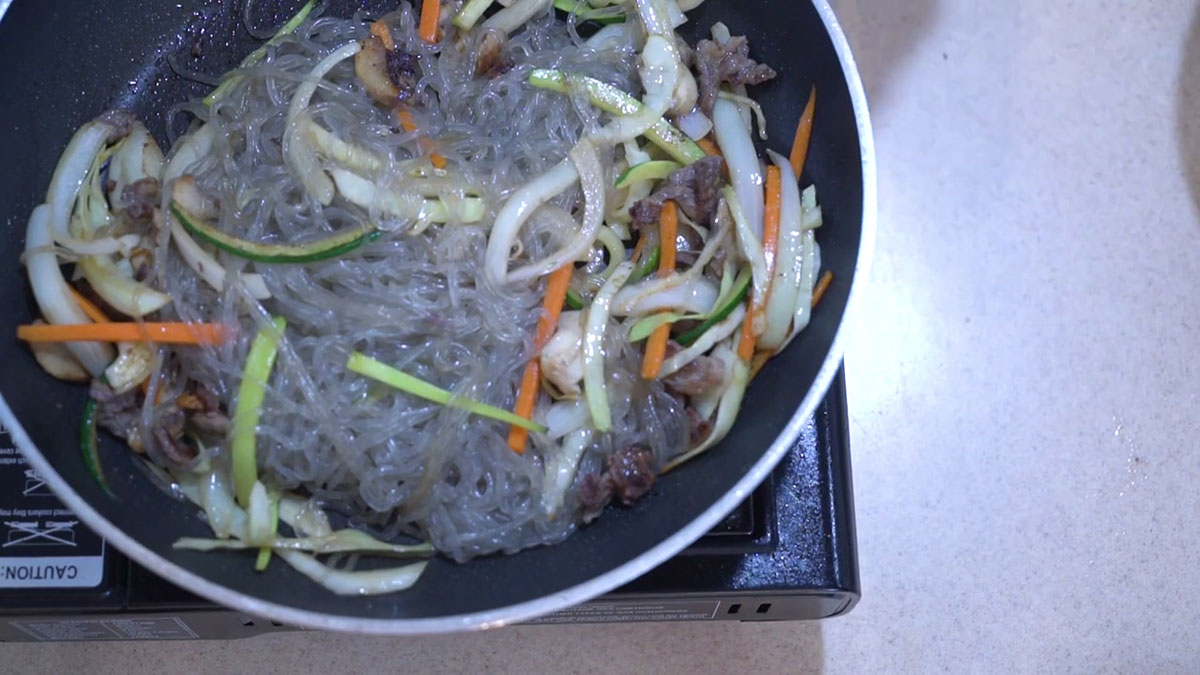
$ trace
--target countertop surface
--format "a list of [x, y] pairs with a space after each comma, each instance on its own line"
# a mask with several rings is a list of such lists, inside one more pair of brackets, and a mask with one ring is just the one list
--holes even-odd
[[835, 0], [871, 98], [879, 153], [880, 227], [875, 264], [856, 316], [847, 358], [863, 600], [849, 616], [818, 624], [647, 624], [594, 627], [527, 627], [472, 635], [403, 640], [311, 634], [277, 635], [230, 643], [0, 645], [0, 668], [54, 672], [302, 672], [310, 670], [412, 672], [630, 672], [1103, 671], [1193, 672], [1200, 663], [1200, 472], [1195, 437], [1199, 422], [1200, 275], [1200, 119], [1200, 6], [1189, 0], [1094, 0], [1078, 2], [942, 0]]

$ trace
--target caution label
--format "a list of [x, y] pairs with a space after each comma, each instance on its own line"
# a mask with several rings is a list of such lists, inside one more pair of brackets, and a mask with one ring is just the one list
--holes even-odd
[[78, 518], [56, 498], [40, 475], [27, 464], [4, 429], [0, 427], [0, 588], [92, 588], [103, 582], [105, 542], [80, 523]]

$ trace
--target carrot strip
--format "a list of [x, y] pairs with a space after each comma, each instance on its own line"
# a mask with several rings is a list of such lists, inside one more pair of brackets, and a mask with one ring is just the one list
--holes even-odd
[[756, 345], [756, 339], [753, 333], [752, 311], [747, 313], [742, 328], [738, 345], [737, 353], [740, 359], [744, 361], [748, 361], [753, 357]]
[[440, 18], [440, 0], [423, 0], [422, 5], [419, 27], [419, 35], [426, 42], [431, 44], [438, 42], [438, 29]]
[[[666, 201], [660, 216], [660, 257], [658, 273], [660, 277], [671, 274], [676, 267], [677, 249], [676, 242], [678, 230], [678, 217], [677, 206], [674, 201]], [[666, 356], [666, 350], [670, 334], [670, 324], [664, 324], [655, 329], [647, 341], [643, 359], [641, 375], [644, 379], [654, 379], [658, 377]]]
[[[543, 307], [545, 311], [538, 321], [535, 339], [535, 356], [531, 358], [525, 369], [514, 408], [515, 414], [526, 419], [531, 419], [540, 387], [540, 362], [536, 355], [551, 337], [557, 325], [566, 296], [568, 287], [574, 268], [573, 264], [569, 263], [552, 272], [549, 277]], [[508, 442], [511, 449], [519, 454], [523, 454], [528, 438], [528, 430], [517, 426], [511, 426]]]
[[129, 322], [121, 323], [50, 325], [18, 325], [17, 338], [29, 342], [70, 342], [74, 341], [129, 342], [145, 341], [163, 344], [199, 344], [208, 345], [217, 344], [225, 340], [227, 332], [226, 327], [220, 324], [190, 323], [142, 323]]
[[[812, 302], [812, 306], [816, 307], [829, 287], [833, 279], [833, 274], [831, 270], [826, 270], [815, 285]], [[768, 360], [774, 357], [777, 352], [771, 351], [761, 351], [754, 354], [751, 363], [751, 380], [755, 377]], [[746, 324], [743, 324], [743, 332], [746, 328]], [[741, 345], [739, 344], [739, 355]]]
[[378, 20], [371, 23], [369, 28], [370, 34], [379, 39], [383, 47], [389, 52], [394, 50], [396, 45], [388, 27], [382, 20]]
[[817, 306], [827, 291], [833, 279], [833, 274], [831, 270], [826, 270], [820, 278], [814, 288], [812, 304], [813, 308]]
[[72, 286], [68, 286], [73, 297], [80, 308], [92, 321], [99, 324], [104, 323], [109, 323], [109, 318], [105, 315], [101, 309], [80, 293], [77, 289]]
[[[762, 245], [767, 263], [768, 280], [773, 278], [781, 214], [781, 172], [778, 166], [771, 166], [767, 168], [763, 237]], [[762, 318], [771, 290], [769, 284], [763, 297], [752, 298], [750, 309], [746, 316], [738, 347], [738, 356], [744, 360], [749, 361], [754, 353], [757, 339], [753, 330], [754, 320]]]
[[795, 137], [789, 158], [797, 179], [800, 179], [806, 160], [812, 133], [815, 109], [816, 95], [816, 89], [815, 84], [811, 90], [808, 101], [799, 120]]
[[[438, 151], [436, 142], [423, 135], [420, 139], [420, 143], [423, 149], [430, 154], [431, 163], [438, 169], [444, 169], [447, 164], [446, 158]], [[417, 130], [417, 126], [411, 113], [408, 109], [402, 108], [397, 108], [395, 114], [403, 129], [407, 132], [411, 133]]]
[[764, 218], [763, 239], [762, 244], [766, 262], [768, 280], [773, 277], [781, 216], [781, 197], [782, 175], [779, 166], [772, 165], [767, 168], [766, 177], [766, 192]]
[[720, 151], [713, 141], [706, 137], [696, 140], [697, 145], [709, 156], [722, 156]]
[[641, 257], [646, 245], [646, 236], [639, 236], [632, 253], [631, 260], [635, 261], [640, 261]]

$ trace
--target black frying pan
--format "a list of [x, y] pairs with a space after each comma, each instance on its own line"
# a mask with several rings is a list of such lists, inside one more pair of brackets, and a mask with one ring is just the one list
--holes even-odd
[[[826, 221], [818, 236], [825, 266], [836, 278], [806, 331], [781, 355], [769, 362], [750, 388], [737, 424], [724, 442], [656, 484], [651, 494], [630, 508], [614, 508], [560, 545], [478, 559], [464, 565], [436, 558], [412, 591], [371, 598], [339, 597], [320, 588], [285, 565], [273, 564], [266, 573], [253, 573], [245, 556], [174, 551], [170, 544], [180, 536], [210, 536], [195, 506], [175, 501], [148, 481], [123, 445], [104, 437], [100, 450], [109, 482], [121, 500], [107, 498], [88, 474], [79, 456], [78, 424], [87, 388], [57, 382], [41, 371], [26, 346], [12, 339], [17, 324], [30, 322], [34, 305], [19, 257], [29, 212], [42, 200], [58, 156], [77, 126], [114, 106], [134, 109], [166, 147], [166, 110], [174, 103], [207, 89], [172, 74], [165, 56], [176, 52], [189, 64], [195, 36], [204, 31], [198, 70], [218, 74], [233, 66], [255, 44], [240, 26], [242, 2], [134, 0], [16, 0], [0, 22], [0, 58], [5, 104], [0, 111], [5, 161], [0, 163], [0, 242], [6, 262], [0, 275], [0, 395], [0, 421], [61, 498], [91, 527], [140, 564], [187, 589], [225, 605], [294, 625], [324, 629], [398, 634], [445, 631], [502, 625], [581, 602], [637, 577], [686, 547], [744, 499], [788, 450], [801, 422], [810, 415], [833, 377], [842, 353], [839, 330], [853, 286], [871, 248], [875, 217], [874, 153], [864, 96], [848, 47], [825, 0], [705, 2], [683, 31], [693, 41], [719, 19], [749, 39], [755, 57], [776, 67], [781, 77], [754, 92], [766, 111], [775, 149], [785, 152], [811, 84], [819, 90], [814, 139], [804, 179], [817, 183]], [[279, 24], [301, 4], [300, 0], [256, 0], [254, 18], [262, 30]], [[377, 12], [393, 8], [398, 0], [330, 0], [327, 12], [345, 17], [360, 7]]]

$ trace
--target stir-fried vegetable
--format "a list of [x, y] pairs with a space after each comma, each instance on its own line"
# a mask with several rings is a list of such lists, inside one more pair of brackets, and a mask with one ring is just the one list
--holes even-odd
[[172, 215], [192, 234], [219, 249], [246, 259], [267, 263], [308, 263], [338, 257], [378, 238], [382, 234], [372, 225], [367, 224], [356, 226], [312, 242], [280, 244], [250, 241], [221, 230], [206, 221], [188, 207], [196, 202], [194, 183], [185, 179], [175, 181], [170, 206]]
[[351, 354], [346, 367], [352, 371], [391, 386], [412, 395], [443, 405], [461, 408], [473, 414], [518, 426], [531, 431], [546, 431], [545, 426], [531, 421], [511, 412], [458, 395], [417, 378], [355, 351]]
[[677, 336], [676, 341], [685, 346], [690, 345], [714, 326], [723, 321], [739, 307], [743, 304], [749, 293], [751, 282], [751, 276], [749, 268], [743, 268], [734, 281], [730, 293], [719, 300], [713, 312], [698, 326]]
[[[663, 252], [659, 268], [659, 276], [665, 276], [675, 271], [676, 263], [676, 244], [678, 221], [677, 207], [674, 201], [667, 201], [660, 216], [660, 239]], [[641, 376], [646, 379], [654, 379], [658, 377], [665, 356], [670, 333], [670, 326], [665, 324], [656, 328], [647, 341], [643, 358]]]
[[815, 84], [811, 90], [808, 100], [799, 120], [789, 159], [792, 169], [798, 179], [802, 175], [807, 156], [810, 143], [815, 112], [816, 96], [816, 89]]
[[97, 440], [97, 425], [96, 421], [97, 405], [95, 399], [89, 399], [85, 405], [81, 423], [81, 451], [84, 463], [89, 473], [107, 495], [116, 498], [108, 483], [103, 471], [99, 456]]
[[585, 0], [554, 0], [554, 7], [570, 15], [574, 15], [578, 21], [583, 22], [591, 21], [602, 24], [623, 23], [626, 19], [623, 8], [619, 5], [610, 5], [606, 7], [599, 7]]
[[682, 166], [679, 162], [668, 160], [651, 160], [630, 167], [620, 174], [616, 181], [616, 188], [621, 189], [628, 187], [632, 184], [643, 181], [652, 181], [664, 179]]
[[[534, 345], [535, 356], [526, 365], [518, 393], [514, 414], [526, 420], [531, 420], [540, 385], [540, 362], [536, 355], [549, 340], [556, 325], [565, 300], [568, 295], [568, 287], [573, 269], [572, 265], [564, 265], [549, 276], [543, 304], [544, 315], [539, 317]], [[528, 439], [528, 427], [521, 425], [513, 425], [508, 437], [508, 444], [516, 453], [523, 453]]]
[[[772, 166], [767, 169], [766, 195], [763, 232], [762, 251], [766, 267], [765, 275], [770, 278], [774, 270], [780, 223], [780, 213], [781, 173], [778, 166]], [[748, 314], [738, 348], [738, 356], [747, 361], [753, 357], [758, 336], [765, 331], [765, 312], [773, 288], [768, 280], [764, 294], [753, 297], [751, 310]]]
[[419, 33], [422, 39], [427, 43], [433, 44], [437, 42], [439, 38], [440, 4], [440, 0], [423, 0], [422, 5], [419, 28]]
[[[572, 82], [577, 82], [588, 94], [592, 104], [613, 115], [635, 116], [641, 113], [643, 106], [635, 98], [615, 87], [594, 78], [564, 74], [557, 70], [536, 69], [530, 75], [529, 82], [536, 87], [567, 94]], [[643, 134], [650, 142], [665, 152], [673, 159], [682, 164], [689, 164], [704, 158], [706, 153], [681, 131], [664, 120], [660, 119]]]
[[595, 430], [602, 432], [608, 431], [612, 426], [611, 411], [608, 401], [604, 373], [604, 341], [613, 298], [617, 292], [627, 281], [633, 269], [633, 264], [627, 260], [621, 264], [600, 290], [587, 311], [584, 344], [585, 369], [584, 374], [584, 392]]
[[140, 341], [163, 344], [215, 345], [225, 341], [228, 329], [222, 324], [141, 322], [99, 324], [90, 323], [78, 324], [29, 325], [18, 326], [16, 338], [29, 342], [105, 342]]
[[239, 504], [246, 508], [250, 505], [251, 491], [258, 482], [257, 456], [256, 449], [257, 428], [266, 394], [266, 388], [278, 351], [278, 343], [286, 327], [286, 320], [281, 317], [274, 319], [271, 325], [260, 330], [251, 344], [238, 393], [231, 428], [231, 461], [235, 495]]
[[469, 31], [482, 16], [492, 4], [493, 0], [467, 0], [453, 20], [453, 24], [464, 31]]
[[[42, 205], [35, 208], [30, 218], [26, 234], [26, 251], [25, 262], [34, 297], [43, 317], [51, 324], [86, 324], [89, 319], [72, 297], [70, 288], [63, 276], [53, 249], [53, 241], [50, 225], [51, 208], [47, 205]], [[98, 342], [72, 342], [67, 347], [92, 376], [99, 376], [114, 356], [111, 346]]]

